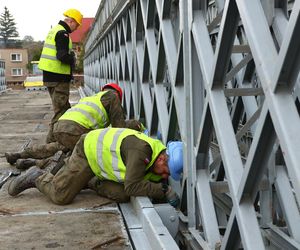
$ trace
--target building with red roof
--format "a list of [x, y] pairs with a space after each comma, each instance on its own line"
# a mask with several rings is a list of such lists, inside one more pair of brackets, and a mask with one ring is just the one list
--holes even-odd
[[[77, 58], [81, 58], [81, 61], [83, 56], [82, 51], [83, 45], [85, 41], [85, 39], [94, 21], [94, 18], [83, 18], [82, 21], [82, 25], [76, 30], [70, 34], [70, 36], [72, 40], [73, 45], [73, 49], [77, 56]], [[77, 60], [77, 64], [78, 67], [79, 65], [78, 64], [82, 64], [83, 63], [79, 60]], [[81, 65], [78, 69], [76, 66], [77, 70], [81, 71]]]
[[72, 40], [73, 44], [82, 43], [84, 42], [85, 38], [91, 27], [94, 21], [94, 18], [83, 18], [82, 21], [82, 25], [76, 30], [70, 34], [70, 36]]

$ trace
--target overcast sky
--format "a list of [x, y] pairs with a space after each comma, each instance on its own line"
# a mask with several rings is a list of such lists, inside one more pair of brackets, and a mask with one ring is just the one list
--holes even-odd
[[63, 12], [68, 9], [73, 8], [78, 9], [83, 15], [85, 17], [95, 17], [101, 0], [52, 0], [48, 1], [42, 0], [0, 0], [0, 14], [4, 14], [4, 7], [6, 6], [13, 17], [16, 23], [17, 30], [19, 33], [20, 39], [24, 39], [24, 36], [29, 35], [33, 37], [35, 41], [40, 41], [44, 40], [51, 26], [56, 25], [58, 21], [64, 19]]

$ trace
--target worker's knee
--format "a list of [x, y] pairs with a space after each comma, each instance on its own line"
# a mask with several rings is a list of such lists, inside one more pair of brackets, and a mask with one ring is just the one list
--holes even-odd
[[71, 203], [75, 197], [76, 195], [77, 194], [69, 190], [64, 190], [60, 188], [56, 188], [52, 187], [53, 188], [46, 193], [46, 194], [54, 204], [61, 205], [66, 205]]
[[130, 199], [130, 197], [125, 193], [124, 186], [123, 184], [118, 183], [111, 181], [100, 181], [99, 183], [94, 190], [101, 196], [104, 197], [114, 200], [115, 202], [122, 203], [128, 202]]
[[73, 201], [74, 197], [70, 197], [61, 195], [52, 195], [50, 198], [53, 203], [57, 205], [65, 205], [69, 204]]

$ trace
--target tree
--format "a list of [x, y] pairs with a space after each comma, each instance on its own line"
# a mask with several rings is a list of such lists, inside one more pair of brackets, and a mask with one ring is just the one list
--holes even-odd
[[32, 36], [28, 35], [25, 35], [22, 41], [22, 47], [26, 49], [27, 49], [28, 53], [28, 60], [29, 62], [33, 60], [39, 60], [43, 46], [43, 43], [41, 42], [35, 42]]
[[25, 36], [23, 40], [22, 41], [22, 47], [28, 50], [28, 63], [27, 68], [31, 74], [32, 72], [32, 66], [31, 61], [37, 61], [40, 59], [41, 53], [43, 46], [43, 42], [39, 41], [39, 42], [34, 41], [32, 37], [30, 36]]
[[30, 35], [26, 35], [25, 37], [24, 35], [23, 42], [24, 43], [30, 43], [34, 42], [34, 38], [31, 36]]
[[83, 71], [83, 61], [85, 53], [83, 45], [81, 51], [77, 60], [78, 62], [76, 63], [75, 72], [80, 73], [84, 72]]
[[4, 7], [4, 14], [3, 12], [0, 16], [0, 37], [2, 37], [5, 45], [7, 45], [7, 44], [10, 39], [10, 38], [14, 38], [19, 37], [19, 36], [13, 16], [12, 16], [7, 8], [8, 7]]

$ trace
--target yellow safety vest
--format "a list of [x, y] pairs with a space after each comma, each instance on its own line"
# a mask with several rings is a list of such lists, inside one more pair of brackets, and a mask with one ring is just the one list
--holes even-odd
[[110, 121], [107, 113], [103, 105], [100, 100], [101, 98], [107, 91], [102, 91], [98, 93], [98, 94], [80, 99], [79, 103], [74, 106], [65, 112], [58, 120], [70, 120], [75, 122], [88, 129], [96, 129], [108, 127], [110, 125]]
[[[162, 142], [156, 139], [151, 138], [140, 132], [131, 129], [123, 128], [106, 128], [102, 129], [94, 130], [88, 133], [84, 141], [84, 151], [87, 158], [89, 164], [93, 172], [98, 178], [117, 182], [124, 183], [126, 171], [126, 167], [123, 162], [120, 150], [123, 139], [130, 135], [135, 135], [136, 137], [145, 141], [151, 146], [152, 152], [152, 156], [150, 162], [146, 165], [145, 170], [147, 171], [153, 164], [158, 156], [162, 151], [166, 149]], [[156, 175], [151, 172], [148, 172], [144, 179], [157, 182], [157, 181], [161, 180], [161, 176]]]
[[[48, 34], [45, 41], [44, 45], [39, 62], [39, 66], [38, 64], [39, 69], [44, 70], [50, 72], [61, 74], [70, 74], [71, 72], [71, 66], [68, 64], [63, 63], [57, 59], [56, 55], [57, 53], [56, 46], [55, 37], [58, 31], [62, 30], [66, 30], [65, 29], [62, 25], [58, 24], [58, 25], [51, 29]], [[72, 48], [72, 41], [70, 37], [69, 38], [69, 50], [73, 49]]]

